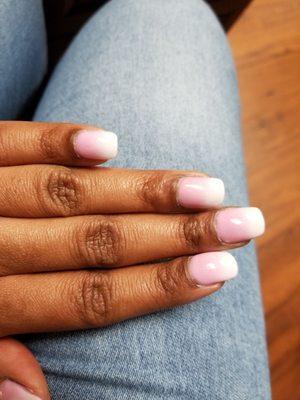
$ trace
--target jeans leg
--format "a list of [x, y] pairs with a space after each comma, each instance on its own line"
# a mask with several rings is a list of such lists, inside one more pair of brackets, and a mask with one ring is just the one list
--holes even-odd
[[[240, 140], [239, 107], [234, 68], [225, 36], [216, 19], [205, 3], [199, 0], [112, 0], [102, 7], [85, 26], [73, 42], [56, 69], [36, 112], [35, 120], [86, 122], [101, 125], [120, 134], [120, 152], [118, 158], [108, 164], [126, 167], [199, 169], [223, 179], [227, 188], [227, 203], [245, 204], [247, 200]], [[67, 400], [76, 398], [99, 399], [123, 399], [156, 400], [160, 399], [269, 400], [269, 389], [263, 321], [255, 255], [252, 244], [235, 252], [240, 268], [240, 274], [237, 279], [226, 284], [222, 290], [208, 298], [185, 306], [135, 319], [101, 330], [35, 336], [28, 339], [27, 343], [41, 362], [49, 383], [53, 399]]]
[[1, 0], [0, 5], [0, 119], [14, 119], [18, 117], [39, 86], [46, 72], [47, 60], [46, 34], [41, 0]]

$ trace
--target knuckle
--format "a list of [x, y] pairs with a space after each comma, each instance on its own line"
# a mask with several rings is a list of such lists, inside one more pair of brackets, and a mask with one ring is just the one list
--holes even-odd
[[53, 160], [57, 159], [60, 155], [61, 151], [61, 148], [58, 140], [57, 139], [60, 135], [60, 131], [61, 127], [60, 124], [51, 124], [51, 128], [48, 127], [41, 131], [39, 139], [39, 146], [41, 154], [41, 157], [45, 159], [46, 160]]
[[48, 215], [58, 215], [68, 216], [78, 214], [82, 209], [83, 188], [79, 178], [72, 170], [66, 167], [52, 167], [45, 173], [44, 171], [39, 180], [41, 190], [38, 190], [41, 205]]
[[183, 242], [184, 245], [194, 250], [199, 250], [207, 240], [210, 236], [210, 228], [208, 223], [207, 218], [204, 214], [201, 216], [194, 214], [195, 215], [185, 216], [179, 225], [179, 236]]
[[113, 284], [112, 280], [106, 272], [96, 272], [85, 271], [79, 281], [79, 283], [76, 287], [71, 304], [75, 304], [75, 310], [81, 321], [88, 327], [98, 327], [106, 324], [109, 322], [112, 312], [113, 304], [112, 300], [113, 290]]
[[174, 201], [174, 189], [173, 191], [174, 176], [171, 174], [166, 172], [156, 171], [156, 173], [149, 176], [143, 178], [137, 182], [137, 191], [138, 197], [146, 204], [150, 206], [154, 211], [158, 211], [168, 209]]
[[171, 298], [177, 295], [183, 285], [186, 280], [185, 266], [185, 262], [182, 260], [177, 260], [176, 265], [171, 266], [170, 263], [165, 263], [159, 264], [157, 269], [155, 270], [156, 275], [155, 277], [156, 287], [166, 296]]
[[[153, 210], [161, 212], [170, 211], [170, 209], [177, 211], [179, 206], [177, 200], [177, 187], [179, 179], [185, 176], [188, 171], [184, 174], [179, 171], [158, 170], [149, 175], [147, 174], [137, 181], [136, 188], [137, 194], [140, 199]], [[207, 176], [204, 174], [199, 172], [191, 171], [195, 177], [195, 173], [199, 176]]]
[[77, 250], [80, 260], [89, 265], [107, 267], [119, 264], [121, 259], [121, 243], [124, 242], [123, 236], [117, 222], [109, 219], [108, 217], [102, 217], [99, 219], [92, 219], [87, 223], [85, 227], [80, 226], [76, 234], [75, 242], [77, 243]]

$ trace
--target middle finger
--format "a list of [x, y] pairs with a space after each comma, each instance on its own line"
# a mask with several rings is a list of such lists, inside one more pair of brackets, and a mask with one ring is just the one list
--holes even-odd
[[228, 249], [244, 245], [246, 241], [263, 233], [264, 229], [264, 220], [262, 214], [257, 208], [227, 208], [195, 214], [180, 214], [174, 215], [162, 214], [134, 214], [90, 216], [80, 216], [64, 218], [40, 219], [22, 219], [0, 218], [1, 229], [0, 234], [0, 275], [18, 274], [32, 272], [74, 269], [99, 266], [109, 268], [142, 263], [159, 259], [219, 250]]

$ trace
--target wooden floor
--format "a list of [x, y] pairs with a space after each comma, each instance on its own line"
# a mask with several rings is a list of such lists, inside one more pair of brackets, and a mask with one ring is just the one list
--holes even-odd
[[258, 251], [261, 273], [261, 280], [265, 311], [273, 396], [273, 400], [300, 400], [300, 394], [300, 4], [299, 0], [254, 0], [228, 34], [232, 47], [237, 66], [243, 109], [243, 127], [245, 151], [251, 201], [253, 205], [261, 207], [265, 213], [267, 224], [266, 234], [257, 241]]

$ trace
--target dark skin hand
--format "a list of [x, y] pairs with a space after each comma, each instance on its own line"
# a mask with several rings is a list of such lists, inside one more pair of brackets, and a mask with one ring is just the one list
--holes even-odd
[[[23, 345], [8, 336], [25, 333], [61, 331], [104, 327], [127, 319], [198, 300], [220, 289], [223, 283], [219, 282], [209, 285], [199, 285], [189, 273], [187, 267], [190, 257], [195, 254], [229, 249], [241, 246], [247, 242], [227, 244], [219, 240], [215, 227], [214, 220], [217, 209], [197, 209], [185, 208], [178, 203], [177, 194], [178, 181], [183, 177], [206, 175], [195, 171], [156, 171], [93, 167], [107, 161], [103, 159], [86, 159], [78, 156], [74, 148], [74, 139], [77, 132], [83, 129], [98, 129], [82, 125], [0, 121], [0, 181], [1, 185], [0, 202], [1, 227], [0, 240], [0, 354], [0, 392], [4, 400], [8, 379], [25, 387], [29, 394], [44, 400], [50, 398], [44, 376], [35, 358]], [[156, 261], [168, 258], [164, 263]]]

